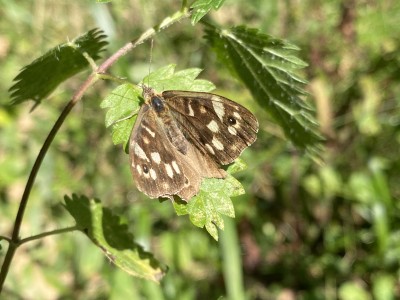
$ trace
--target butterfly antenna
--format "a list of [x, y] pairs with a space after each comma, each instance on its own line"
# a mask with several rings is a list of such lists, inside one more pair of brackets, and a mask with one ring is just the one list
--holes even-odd
[[149, 86], [150, 85], [149, 80], [149, 78], [151, 70], [152, 59], [153, 51], [154, 40], [153, 38], [151, 39], [150, 54], [149, 68], [148, 71], [148, 82], [147, 86]]

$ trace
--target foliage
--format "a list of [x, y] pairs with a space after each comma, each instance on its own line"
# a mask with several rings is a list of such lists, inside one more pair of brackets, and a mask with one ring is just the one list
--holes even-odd
[[85, 233], [92, 241], [97, 246], [102, 250], [109, 260], [129, 274], [150, 280], [159, 281], [165, 273], [165, 267], [160, 266], [159, 262], [155, 260], [151, 254], [144, 251], [142, 247], [134, 242], [134, 238], [128, 230], [128, 225], [121, 223], [120, 217], [114, 214], [108, 209], [102, 207], [99, 200], [90, 200], [83, 196], [72, 195], [72, 197], [65, 196], [65, 207], [74, 218], [79, 229]]
[[[116, 87], [109, 81], [97, 81], [66, 119], [44, 160], [31, 194], [20, 235], [23, 242], [12, 262], [2, 295], [6, 298], [29, 298], [32, 294], [41, 299], [69, 298], [74, 299], [217, 299], [222, 296], [231, 299], [399, 299], [400, 224], [399, 187], [400, 148], [399, 87], [399, 3], [395, 1], [358, 6], [356, 1], [311, 2], [243, 1], [198, 1], [129, 3], [112, 0], [112, 5], [80, 2], [53, 3], [43, 6], [28, 2], [2, 1], [0, 60], [2, 66], [0, 122], [0, 258], [3, 263], [21, 194], [32, 165], [46, 136], [68, 100], [87, 77], [88, 61], [70, 47], [69, 36], [90, 36], [89, 28], [100, 27], [107, 35], [97, 30], [83, 50], [99, 63], [113, 54], [126, 42], [161, 24], [190, 9], [191, 17], [164, 29], [155, 35], [152, 50], [145, 44], [138, 46], [99, 78], [112, 78], [123, 85]], [[140, 92], [135, 85], [152, 81], [151, 68], [166, 70], [171, 76], [188, 71], [194, 81], [202, 68], [201, 77], [213, 81], [218, 93], [243, 104], [256, 114], [260, 123], [258, 141], [241, 155], [247, 167], [244, 171], [240, 162], [229, 167], [241, 171], [233, 174], [247, 193], [230, 199], [228, 206], [219, 207], [215, 200], [201, 197], [185, 206], [178, 203], [150, 201], [136, 191], [131, 178], [126, 154], [113, 144], [126, 143], [135, 118], [113, 123], [138, 109]], [[164, 263], [169, 269], [159, 284], [128, 275], [124, 268], [137, 275], [165, 274]], [[80, 232], [54, 235], [51, 230], [67, 227], [79, 223]], [[49, 97], [31, 114], [25, 102], [29, 98], [38, 101]], [[153, 82], [161, 91], [171, 81], [158, 76]], [[225, 183], [213, 185], [212, 180], [202, 189], [226, 190]], [[29, 71], [37, 61], [40, 67], [31, 75], [18, 71], [24, 64]], [[205, 204], [215, 204], [208, 215], [197, 214], [197, 207], [209, 207]], [[117, 246], [120, 242], [133, 250], [127, 258]], [[203, 229], [192, 225], [203, 225], [219, 237], [218, 243]], [[111, 132], [104, 128], [103, 111], [98, 107], [101, 100], [106, 116], [106, 126], [113, 124]], [[65, 204], [73, 218], [63, 209], [62, 197], [73, 193], [86, 196], [65, 196]], [[325, 162], [318, 165], [303, 150]], [[56, 59], [65, 52], [69, 65]], [[321, 135], [326, 149], [320, 150]], [[215, 229], [223, 222], [224, 231]], [[188, 212], [189, 218], [177, 216]], [[48, 85], [42, 81], [48, 75]], [[110, 228], [99, 221], [106, 220]]]
[[100, 59], [100, 52], [104, 51], [104, 47], [108, 44], [104, 40], [106, 37], [101, 30], [93, 29], [81, 36], [70, 42], [59, 45], [50, 50], [42, 56], [35, 60], [30, 64], [22, 69], [20, 73], [14, 79], [15, 84], [10, 88], [12, 103], [17, 104], [31, 99], [37, 102], [39, 102], [49, 95], [59, 84], [81, 71], [87, 68], [89, 64], [82, 54], [87, 53], [93, 60]]

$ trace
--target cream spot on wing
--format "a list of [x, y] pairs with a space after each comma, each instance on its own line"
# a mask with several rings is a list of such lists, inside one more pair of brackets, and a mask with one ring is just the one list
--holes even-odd
[[233, 151], [237, 151], [238, 147], [237, 149], [237, 146], [234, 144], [230, 146], [230, 149]]
[[[142, 175], [142, 169], [140, 165], [137, 165], [136, 167], [137, 171], [139, 174], [140, 175]], [[132, 165], [133, 167], [133, 164]]]
[[149, 144], [150, 142], [147, 136], [143, 136], [143, 140], [145, 144]]
[[242, 119], [239, 113], [237, 112], [233, 112], [234, 117], [237, 119]]
[[211, 154], [215, 154], [214, 150], [210, 144], [205, 144], [206, 147]]
[[142, 126], [154, 139], [155, 135], [155, 132], [153, 131], [149, 128], [143, 125]]
[[211, 131], [215, 133], [219, 131], [219, 128], [217, 122], [216, 123], [213, 119], [207, 126]]
[[228, 126], [228, 130], [230, 134], [235, 135], [237, 135], [237, 131], [235, 127], [231, 126]]
[[223, 117], [225, 114], [225, 110], [224, 106], [222, 102], [220, 102], [220, 98], [216, 96], [214, 96], [210, 99], [214, 101], [212, 102], [214, 110], [220, 120], [223, 121]]
[[135, 144], [134, 149], [134, 154], [135, 154], [140, 158], [144, 160], [150, 161], [149, 160], [147, 156], [141, 147], [137, 144]]
[[172, 166], [176, 173], [179, 174], [180, 174], [180, 170], [176, 162], [177, 161], [172, 161]]
[[223, 144], [220, 141], [214, 137], [213, 138], [212, 143], [216, 149], [221, 150], [225, 149], [224, 148]]
[[151, 155], [152, 160], [157, 164], [159, 164], [161, 161], [160, 154], [157, 152], [152, 152]]
[[194, 111], [193, 110], [190, 102], [187, 103], [189, 111], [189, 116], [194, 116]]
[[164, 182], [163, 183], [162, 185], [164, 189], [168, 189], [170, 187], [168, 183]]
[[170, 164], [165, 164], [165, 168], [168, 176], [171, 178], [173, 178], [173, 172], [172, 168]]
[[201, 111], [199, 112], [203, 114], [207, 112], [207, 110], [206, 109], [202, 104], [199, 109]]
[[153, 170], [155, 169], [150, 169], [150, 176], [153, 180], [157, 179], [157, 175], [155, 171]]

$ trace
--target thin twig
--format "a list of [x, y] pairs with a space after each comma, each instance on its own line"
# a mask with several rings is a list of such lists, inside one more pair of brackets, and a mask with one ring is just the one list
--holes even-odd
[[19, 245], [19, 246], [25, 243], [43, 238], [48, 236], [55, 235], [63, 233], [70, 232], [78, 230], [78, 226], [76, 225], [74, 226], [68, 227], [60, 229], [58, 229], [46, 232], [23, 239], [20, 240]]
[[11, 242], [11, 238], [4, 236], [0, 235], [0, 240], [3, 239], [9, 242], [10, 243]]

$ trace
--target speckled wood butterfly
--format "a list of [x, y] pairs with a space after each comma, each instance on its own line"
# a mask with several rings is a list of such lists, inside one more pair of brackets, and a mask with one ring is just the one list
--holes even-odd
[[143, 97], [145, 101], [141, 107], [130, 137], [129, 146], [129, 154], [131, 165], [131, 172], [139, 190], [143, 192], [151, 198], [178, 196], [187, 201], [199, 192], [200, 185], [203, 178], [224, 178], [228, 174], [218, 166], [231, 163], [249, 146], [255, 141], [259, 125], [254, 115], [244, 107], [224, 97], [210, 93], [174, 90], [157, 93], [151, 88], [143, 86]]

